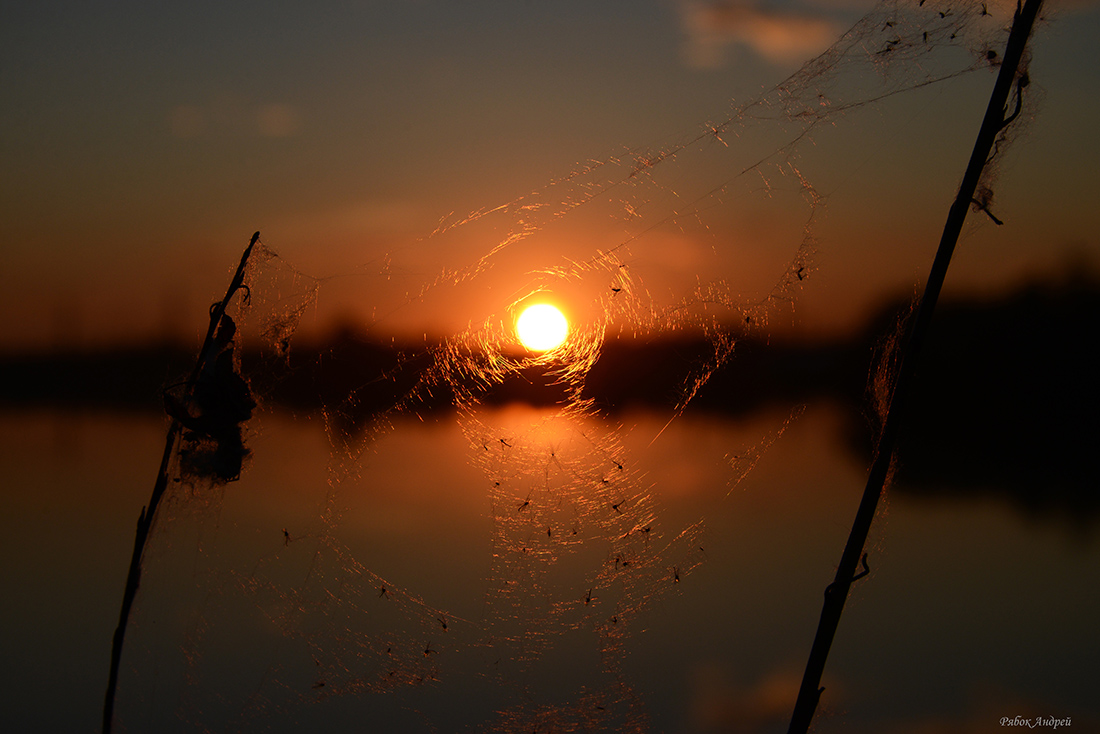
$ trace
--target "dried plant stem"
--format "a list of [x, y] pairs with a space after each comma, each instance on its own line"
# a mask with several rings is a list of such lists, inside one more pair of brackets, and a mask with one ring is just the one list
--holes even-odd
[[998, 76], [967, 168], [957, 196], [950, 209], [936, 255], [914, 320], [908, 333], [891, 399], [865, 489], [833, 582], [826, 589], [822, 612], [787, 734], [802, 734], [808, 731], [823, 689], [820, 684], [825, 664], [843, 609], [861, 555], [866, 573], [866, 556], [863, 551], [869, 531], [892, 461], [902, 416], [913, 381], [918, 359], [949, 264], [968, 211], [973, 203], [979, 181], [1000, 131], [1015, 118], [1019, 108], [1009, 116], [1007, 105], [1014, 82], [1020, 95], [1026, 83], [1026, 77], [1017, 78], [1018, 69], [1042, 0], [1026, 0], [1022, 7], [1018, 6]]
[[[122, 601], [119, 622], [114, 634], [108, 683], [103, 711], [102, 732], [108, 734], [112, 730], [114, 705], [121, 655], [129, 616], [140, 582], [142, 559], [147, 540], [156, 517], [156, 511], [167, 487], [172, 456], [183, 428], [179, 420], [173, 419], [168, 430], [160, 468], [148, 505], [142, 509], [137, 525], [134, 547]], [[210, 358], [215, 356], [215, 336], [231, 299], [243, 285], [244, 274], [248, 260], [260, 234], [255, 232], [243, 255], [224, 298], [212, 307], [208, 330], [194, 368], [185, 384], [185, 396], [191, 393], [204, 367]]]

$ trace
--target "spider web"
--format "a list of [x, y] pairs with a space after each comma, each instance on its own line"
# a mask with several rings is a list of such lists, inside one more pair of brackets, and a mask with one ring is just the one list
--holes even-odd
[[[404, 320], [445, 309], [460, 310], [468, 327], [438, 341], [391, 352], [338, 377], [326, 371], [339, 355], [298, 345], [296, 326], [332, 281], [307, 277], [262, 244], [255, 251], [233, 316], [238, 325], [236, 365], [261, 407], [242, 427], [251, 455], [238, 482], [197, 469], [186, 438], [176, 453], [172, 483], [145, 557], [146, 572], [124, 659], [117, 714], [121, 727], [133, 731], [234, 731], [362, 728], [391, 731], [646, 731], [650, 716], [625, 664], [654, 606], [679, 603], [686, 582], [707, 555], [704, 523], [670, 527], [615, 418], [585, 390], [587, 377], [609, 339], [657, 339], [684, 332], [704, 336], [710, 349], [679, 373], [667, 420], [677, 419], [747, 334], [766, 334], [772, 319], [791, 311], [816, 269], [816, 228], [827, 203], [801, 165], [818, 132], [844, 123], [856, 110], [994, 65], [1012, 10], [989, 2], [881, 2], [823, 54], [766, 93], [662, 147], [620, 150], [504, 204], [442, 218], [423, 239], [393, 249], [384, 274], [409, 295], [366, 328], [380, 334], [397, 311]], [[447, 577], [448, 559], [435, 548], [386, 541], [385, 529], [422, 519], [385, 516], [378, 498], [406, 494], [427, 505], [439, 501], [424, 485], [455, 493], [461, 486], [481, 493], [480, 567]], [[522, 306], [548, 294], [565, 306], [574, 329], [562, 348], [537, 356], [517, 347], [512, 326]], [[315, 374], [313, 403], [292, 406], [298, 424], [293, 458], [265, 453], [268, 438], [287, 417], [282, 392]], [[739, 483], [797, 413], [730, 461], [728, 486]], [[763, 294], [734, 279], [712, 277], [753, 252], [752, 279], [769, 272], [774, 285]], [[540, 410], [499, 407], [512, 387], [535, 384], [554, 397]], [[425, 251], [439, 253], [428, 276], [420, 265]]]

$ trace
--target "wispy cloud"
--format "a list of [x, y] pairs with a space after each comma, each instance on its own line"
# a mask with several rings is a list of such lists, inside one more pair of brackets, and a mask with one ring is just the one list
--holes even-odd
[[751, 0], [686, 0], [681, 5], [681, 17], [687, 37], [686, 54], [688, 63], [699, 68], [714, 68], [723, 65], [728, 47], [737, 44], [748, 47], [771, 62], [786, 63], [803, 60], [824, 50], [839, 36], [843, 29], [819, 10], [780, 10], [760, 5]]
[[285, 138], [297, 134], [302, 128], [302, 116], [297, 108], [283, 103], [255, 104], [245, 102], [232, 96], [222, 95], [203, 105], [187, 104], [175, 106], [168, 112], [167, 121], [170, 134], [177, 138], [197, 138], [210, 135], [258, 136], [265, 138]]

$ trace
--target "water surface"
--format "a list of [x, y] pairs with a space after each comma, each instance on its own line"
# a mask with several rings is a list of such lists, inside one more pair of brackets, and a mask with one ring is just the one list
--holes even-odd
[[[476, 628], [504, 571], [492, 558], [501, 507], [494, 506], [486, 478], [454, 420], [395, 424], [354, 460], [334, 455], [318, 421], [267, 416], [251, 442], [255, 457], [246, 477], [219, 495], [176, 504], [160, 523], [124, 665], [119, 707], [128, 730], [191, 730], [188, 721], [225, 715], [227, 728], [279, 730], [284, 721], [271, 705], [243, 716], [237, 704], [216, 708], [208, 701], [264, 688], [264, 672], [292, 658], [294, 641], [272, 631], [261, 596], [241, 598], [229, 576], [250, 561], [289, 585], [313, 538], [331, 530], [362, 566], [456, 616], [449, 631], [429, 641], [441, 650], [466, 620]], [[746, 455], [791, 417], [786, 411], [762, 412], [744, 421], [688, 415], [663, 428], [668, 416], [632, 412], [588, 429], [612, 431], [622, 439], [624, 463], [648, 492], [665, 541], [701, 520], [704, 561], [642, 611], [622, 645], [623, 678], [642, 702], [655, 732], [783, 731], [815, 628], [823, 589], [831, 581], [863, 483], [864, 469], [846, 449], [841, 414], [820, 403], [795, 420], [740, 484], [728, 458]], [[1100, 611], [1100, 547], [1087, 531], [1033, 518], [991, 496], [958, 501], [891, 491], [876, 521], [868, 550], [872, 575], [855, 585], [827, 667], [820, 731], [994, 730], [1002, 716], [1069, 716], [1080, 727], [1100, 716], [1091, 685], [1100, 642], [1094, 621]], [[147, 500], [162, 448], [164, 420], [132, 416], [29, 411], [0, 418], [0, 460], [4, 479], [3, 582], [12, 593], [4, 610], [5, 703], [0, 719], [4, 731], [91, 731], [97, 729], [110, 649], [138, 511]], [[294, 692], [293, 720], [358, 727], [372, 711], [415, 711], [405, 722], [469, 725], [489, 706], [468, 701], [479, 689], [462, 674], [488, 663], [471, 647], [458, 662], [437, 665], [445, 678], [392, 695], [371, 693], [323, 698]], [[592, 641], [583, 634], [561, 633], [527, 676], [544, 705], [564, 704], [575, 692], [569, 671], [594, 666]], [[541, 414], [529, 408], [487, 411], [485, 420], [503, 426], [539, 423]], [[579, 553], [560, 573], [580, 573], [594, 559]], [[349, 473], [334, 493], [324, 488], [332, 471]], [[562, 576], [562, 590], [582, 582]]]

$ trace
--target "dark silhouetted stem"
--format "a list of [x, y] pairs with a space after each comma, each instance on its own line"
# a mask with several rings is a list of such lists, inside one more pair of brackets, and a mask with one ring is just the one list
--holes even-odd
[[[874, 516], [892, 461], [901, 419], [912, 385], [918, 359], [951, 258], [982, 173], [999, 133], [1006, 125], [1006, 107], [1022, 56], [1043, 0], [1026, 0], [1022, 7], [1018, 7], [1001, 66], [972, 154], [957, 195], [950, 209], [927, 283], [901, 355], [899, 370], [864, 492], [833, 583], [827, 587], [821, 616], [787, 734], [803, 734], [809, 730], [822, 690], [820, 683], [826, 661]], [[1018, 90], [1027, 84], [1021, 77]]]
[[[134, 547], [122, 601], [119, 622], [113, 637], [109, 677], [103, 712], [102, 729], [103, 734], [109, 734], [112, 728], [114, 704], [120, 663], [126, 630], [133, 602], [139, 588], [143, 553], [156, 516], [156, 511], [167, 487], [173, 452], [182, 430], [180, 421], [173, 419], [168, 430], [160, 468], [148, 505], [142, 509], [137, 525]], [[208, 330], [194, 368], [185, 385], [185, 396], [190, 394], [204, 366], [214, 350], [215, 336], [230, 301], [236, 292], [242, 287], [246, 265], [253, 248], [258, 241], [260, 233], [256, 231], [247, 247], [223, 300], [215, 304], [211, 310]]]

